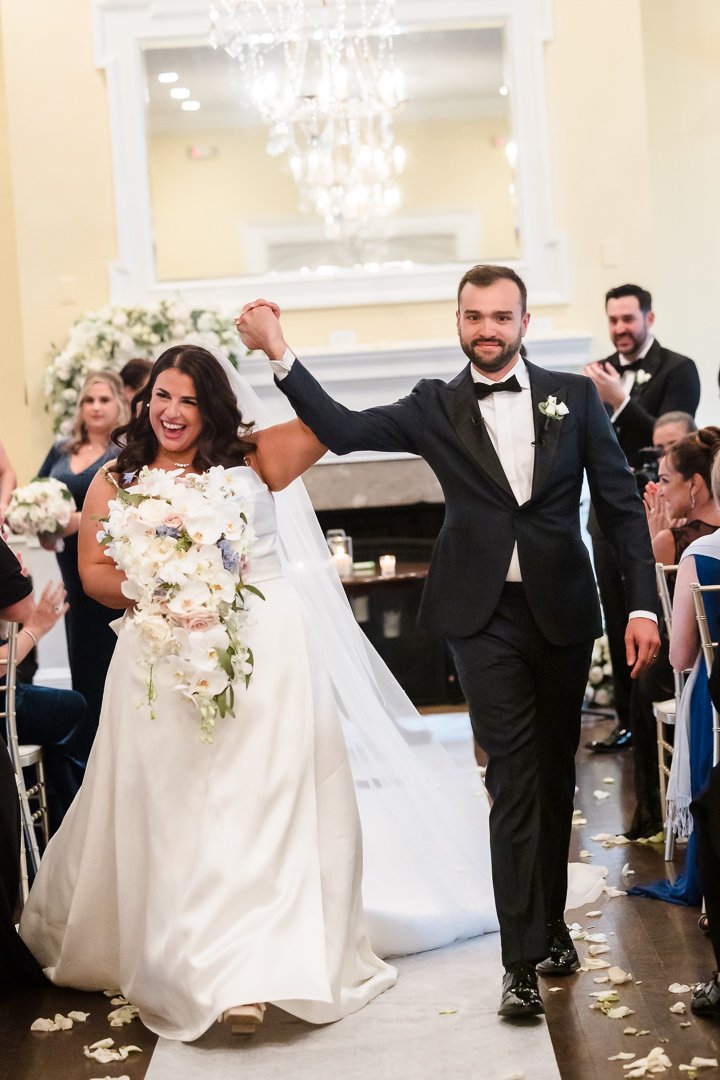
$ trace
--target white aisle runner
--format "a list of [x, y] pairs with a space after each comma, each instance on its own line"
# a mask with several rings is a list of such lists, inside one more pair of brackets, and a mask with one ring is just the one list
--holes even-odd
[[497, 1017], [501, 974], [499, 934], [491, 934], [453, 946], [396, 960], [400, 973], [397, 985], [358, 1012], [337, 1023], [319, 1028], [295, 1019], [276, 1009], [269, 1008], [262, 1028], [252, 1039], [234, 1038], [218, 1025], [192, 1045], [159, 1039], [146, 1075], [147, 1080], [366, 1080], [369, 1076], [378, 1080], [522, 1080], [559, 1080], [560, 1076], [544, 1018], [514, 1025]]

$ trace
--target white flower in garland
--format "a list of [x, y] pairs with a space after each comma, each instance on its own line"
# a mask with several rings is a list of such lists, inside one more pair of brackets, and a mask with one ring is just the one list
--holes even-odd
[[199, 712], [201, 739], [209, 742], [217, 719], [233, 709], [236, 685], [251, 681], [254, 659], [247, 637], [249, 618], [246, 598], [249, 593], [263, 599], [262, 593], [244, 580], [254, 537], [231, 477], [219, 466], [202, 475], [182, 476], [181, 470], [168, 472], [145, 467], [130, 488], [119, 489], [97, 538], [125, 575], [122, 593], [136, 602], [129, 627], [139, 637], [143, 662], [146, 666], [147, 700], [153, 717], [156, 668], [161, 668], [176, 690], [193, 703]]
[[104, 369], [119, 371], [128, 359], [138, 356], [154, 359], [166, 348], [173, 344], [188, 343], [220, 348], [235, 362], [243, 352], [232, 317], [213, 310], [191, 309], [176, 301], [162, 300], [149, 305], [130, 307], [108, 306], [86, 313], [72, 326], [67, 344], [51, 361], [46, 372], [44, 387], [48, 410], [52, 413], [55, 432], [69, 434], [80, 386], [89, 373]]

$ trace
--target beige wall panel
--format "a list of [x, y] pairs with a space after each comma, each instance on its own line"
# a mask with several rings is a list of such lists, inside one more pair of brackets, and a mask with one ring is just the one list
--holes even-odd
[[648, 118], [654, 217], [651, 284], [656, 309], [658, 337], [669, 347], [693, 357], [699, 365], [703, 390], [699, 419], [704, 423], [720, 423], [717, 380], [720, 361], [712, 312], [717, 309], [720, 232], [719, 188], [720, 174], [720, 4], [715, 0], [693, 0], [692, 5], [679, 0], [643, 0], [642, 5], [648, 96]]

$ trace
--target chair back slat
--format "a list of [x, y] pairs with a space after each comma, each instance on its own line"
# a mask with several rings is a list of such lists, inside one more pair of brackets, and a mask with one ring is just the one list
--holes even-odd
[[[719, 641], [713, 639], [708, 622], [707, 612], [703, 594], [713, 592], [720, 592], [720, 584], [702, 585], [694, 581], [690, 586], [693, 601], [705, 668], [708, 678], [710, 677]], [[720, 760], [720, 718], [713, 704], [713, 765], [717, 765]]]
[[656, 579], [658, 592], [660, 600], [662, 613], [665, 621], [668, 633], [670, 633], [672, 621], [672, 602], [669, 591], [668, 582], [668, 577], [673, 573], [677, 572], [678, 568], [678, 564], [665, 564], [658, 562], [656, 565]]
[[[34, 873], [38, 870], [40, 862], [40, 854], [32, 811], [30, 807], [27, 790], [25, 786], [20, 748], [16, 724], [16, 681], [18, 624], [14, 622], [5, 623], [6, 646], [7, 650], [6, 665], [5, 706], [4, 715], [8, 748], [17, 778], [21, 812], [22, 831], [24, 842]], [[24, 891], [28, 887], [24, 883]]]

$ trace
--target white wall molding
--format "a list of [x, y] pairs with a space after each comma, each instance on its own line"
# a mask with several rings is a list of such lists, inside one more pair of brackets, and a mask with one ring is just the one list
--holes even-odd
[[[329, 275], [320, 272], [275, 274], [230, 279], [157, 281], [154, 267], [146, 137], [142, 48], [208, 41], [208, 0], [94, 0], [94, 48], [96, 65], [105, 71], [107, 80], [118, 235], [118, 259], [110, 267], [111, 298], [114, 303], [130, 304], [172, 295], [199, 306], [221, 305], [236, 308], [239, 300], [269, 293], [287, 310], [452, 299], [459, 279], [468, 265], [366, 268], [338, 271]], [[446, 0], [440, 7], [435, 0], [396, 0], [397, 19], [402, 29], [463, 26], [501, 22], [506, 28], [513, 128], [518, 146], [517, 181], [522, 259], [507, 262], [524, 277], [533, 306], [566, 304], [570, 295], [566, 244], [554, 221], [547, 127], [543, 47], [552, 35], [552, 0]]]
[[[410, 392], [415, 383], [424, 378], [438, 378], [449, 382], [467, 362], [455, 339], [435, 342], [423, 342], [343, 351], [301, 352], [302, 363], [318, 378], [330, 395], [352, 409], [361, 409], [393, 401]], [[578, 371], [590, 360], [591, 332], [555, 332], [526, 338], [528, 358], [538, 365], [553, 369]], [[274, 384], [269, 364], [264, 358], [251, 356], [241, 363], [241, 370], [263, 402], [274, 422], [281, 422], [294, 416], [287, 401]], [[322, 462], [384, 460], [408, 455], [392, 455], [363, 452], [338, 459], [333, 455], [327, 455]]]

